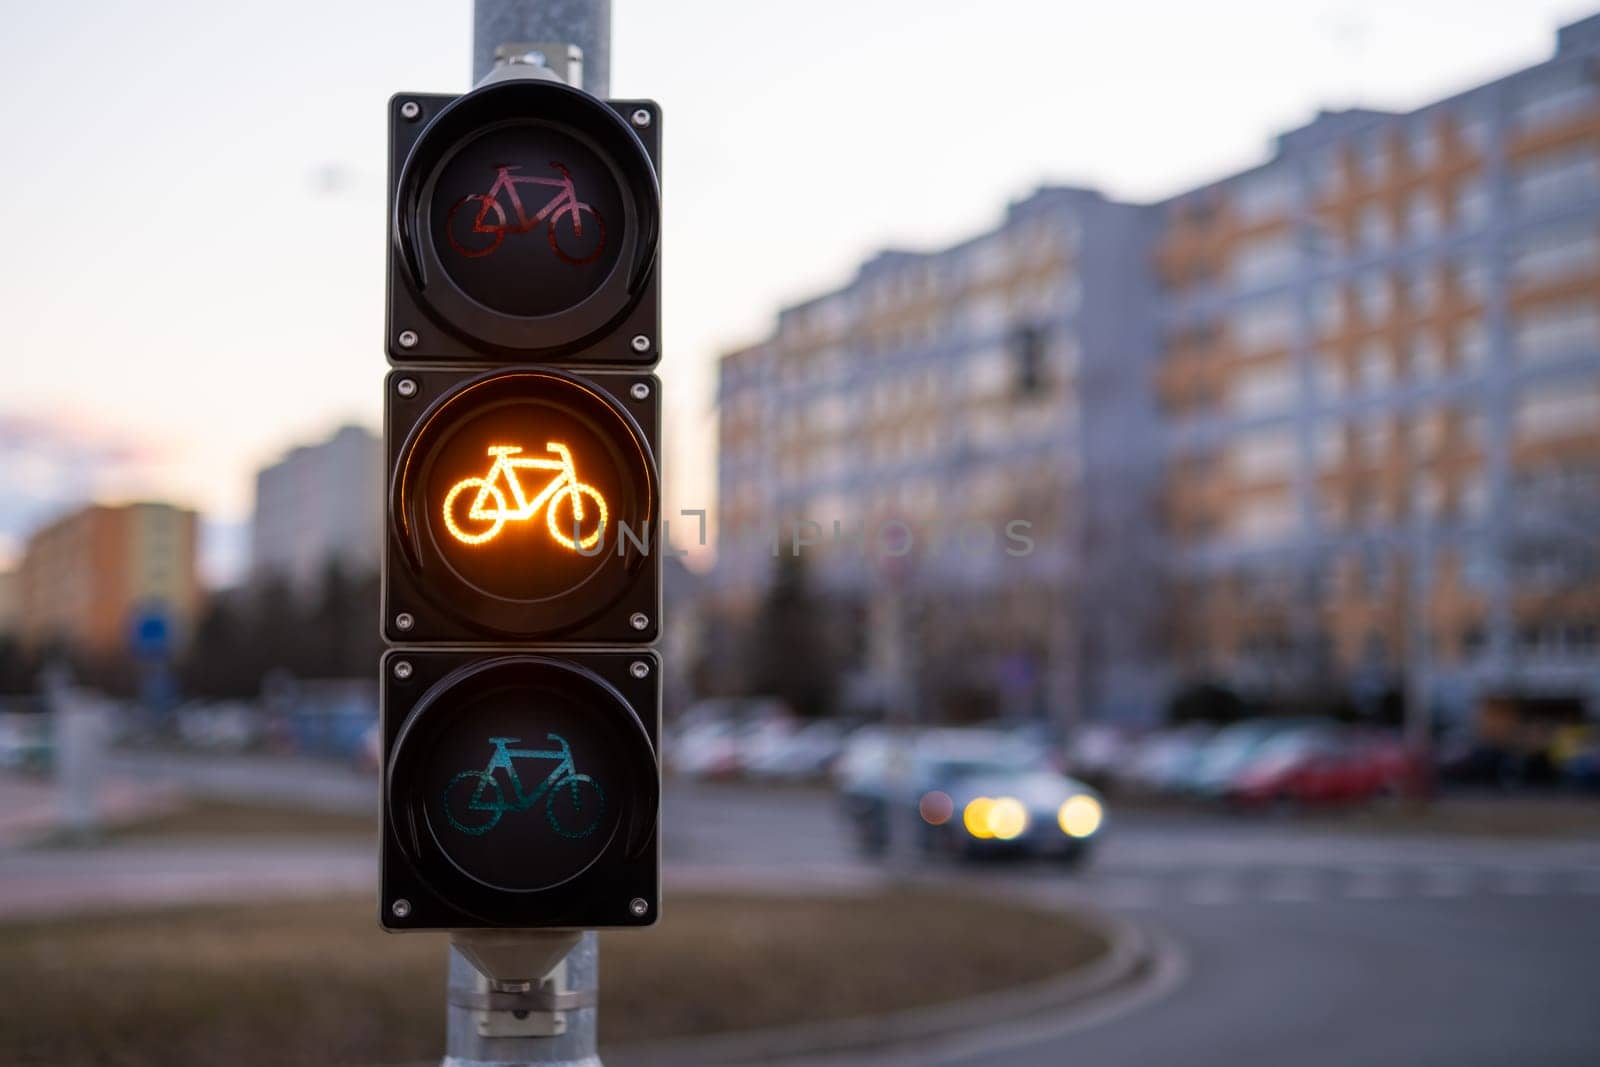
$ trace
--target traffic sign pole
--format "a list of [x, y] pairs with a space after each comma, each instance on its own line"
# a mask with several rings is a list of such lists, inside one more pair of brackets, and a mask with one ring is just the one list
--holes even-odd
[[[580, 933], [575, 946], [560, 932], [526, 931], [505, 936], [522, 942], [520, 953], [512, 949], [513, 958], [536, 959], [541, 950], [565, 954], [554, 967], [555, 980], [541, 984], [530, 980], [525, 997], [543, 991], [569, 1005], [557, 1014], [522, 1008], [535, 1031], [545, 1022], [544, 1035], [495, 1035], [493, 1021], [517, 1020], [517, 1010], [493, 1011], [492, 993], [501, 992], [480, 967], [494, 968], [485, 961], [486, 948], [481, 935], [460, 932], [450, 937], [445, 1067], [481, 1067], [516, 1064], [570, 1067], [600, 1067], [597, 1034], [598, 1009], [592, 1002], [598, 994], [598, 937], [593, 930]], [[497, 48], [514, 42], [567, 42], [580, 48], [583, 62], [583, 89], [603, 98], [609, 92], [610, 0], [474, 0], [473, 80], [476, 84], [493, 71]], [[552, 998], [551, 1007], [563, 1002]]]

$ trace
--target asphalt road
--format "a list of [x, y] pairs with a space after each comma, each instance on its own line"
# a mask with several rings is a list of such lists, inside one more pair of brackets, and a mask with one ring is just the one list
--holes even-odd
[[[1043, 1020], [986, 1047], [919, 1050], [915, 1055], [856, 1060], [857, 1064], [958, 1064], [964, 1067], [1110, 1067], [1183, 1064], [1187, 1067], [1402, 1065], [1592, 1065], [1600, 1063], [1600, 1015], [1593, 996], [1600, 983], [1600, 842], [1543, 842], [1377, 836], [1302, 830], [1281, 821], [1128, 816], [1115, 825], [1088, 869], [1071, 874], [1049, 866], [1007, 864], [953, 874], [1042, 899], [1089, 902], [1136, 920], [1175, 948], [1182, 960], [1183, 981], [1101, 1019]], [[861, 871], [823, 798], [679, 785], [671, 791], [666, 847], [681, 873], [755, 864], [780, 884], [787, 870], [797, 877], [848, 877]]]

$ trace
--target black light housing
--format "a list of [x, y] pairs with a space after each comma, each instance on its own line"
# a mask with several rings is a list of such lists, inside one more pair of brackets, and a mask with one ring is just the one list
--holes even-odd
[[[387, 350], [392, 361], [482, 360], [650, 365], [659, 357], [660, 190], [658, 177], [659, 109], [650, 101], [603, 101], [553, 79], [522, 79], [488, 84], [457, 98], [402, 94], [391, 100], [390, 257]], [[406, 118], [402, 104], [417, 104], [417, 117]], [[630, 120], [637, 113], [650, 117], [641, 129]]]

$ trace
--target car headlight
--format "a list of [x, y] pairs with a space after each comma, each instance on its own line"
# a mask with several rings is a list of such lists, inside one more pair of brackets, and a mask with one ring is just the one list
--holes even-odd
[[1012, 797], [1003, 797], [994, 801], [989, 807], [987, 813], [987, 825], [992, 836], [1000, 840], [1007, 841], [1017, 838], [1027, 829], [1029, 819], [1026, 807], [1020, 800]]
[[1095, 833], [1103, 822], [1103, 809], [1101, 803], [1093, 797], [1086, 794], [1077, 794], [1067, 799], [1058, 810], [1058, 822], [1063, 833], [1075, 838], [1086, 838]]
[[988, 817], [990, 809], [995, 802], [991, 797], [979, 796], [968, 802], [963, 811], [963, 823], [968, 833], [974, 838], [987, 839], [993, 836], [988, 824]]

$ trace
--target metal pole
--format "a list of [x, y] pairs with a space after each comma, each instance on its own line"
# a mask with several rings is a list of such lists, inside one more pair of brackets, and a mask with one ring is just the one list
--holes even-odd
[[[473, 82], [479, 81], [493, 69], [495, 51], [500, 45], [533, 42], [558, 42], [576, 45], [583, 51], [583, 89], [600, 97], [609, 94], [610, 0], [474, 0]], [[453, 995], [447, 1011], [446, 1055], [442, 1067], [511, 1067], [518, 1064], [545, 1067], [600, 1067], [597, 1038], [597, 1008], [589, 1007], [565, 1012], [566, 1032], [554, 1037], [485, 1037], [477, 1025], [480, 1013], [456, 1003]], [[598, 946], [596, 933], [588, 930], [565, 958], [567, 988], [575, 993], [598, 989]], [[449, 985], [452, 991], [476, 992], [482, 979], [477, 969], [452, 943], [449, 956]]]
[[473, 82], [477, 82], [493, 69], [495, 48], [505, 44], [533, 42], [558, 42], [576, 45], [582, 50], [584, 68], [583, 89], [602, 98], [610, 93], [609, 60], [611, 29], [611, 0], [474, 0]]

